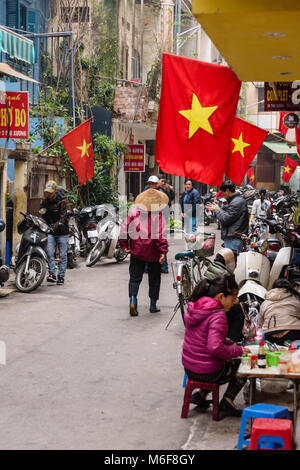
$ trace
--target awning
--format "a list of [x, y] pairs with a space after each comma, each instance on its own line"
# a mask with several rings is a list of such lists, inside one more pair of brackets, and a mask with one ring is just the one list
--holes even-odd
[[288, 146], [286, 143], [282, 142], [264, 142], [263, 145], [269, 148], [272, 152], [280, 154], [297, 154], [297, 147], [295, 146]]
[[198, 21], [226, 61], [242, 81], [249, 81], [274, 82], [299, 80], [300, 44], [299, 26], [300, 22], [300, 1], [284, 0], [193, 0], [193, 12]]
[[8, 54], [12, 58], [20, 60], [29, 64], [35, 64], [35, 54], [34, 45], [33, 41], [28, 39], [21, 35], [16, 33], [9, 29], [3, 26], [0, 26], [0, 50], [4, 53]]
[[19, 79], [28, 81], [39, 84], [39, 82], [32, 78], [22, 73], [15, 70], [7, 64], [5, 63], [0, 63], [0, 76], [3, 75], [11, 76]]

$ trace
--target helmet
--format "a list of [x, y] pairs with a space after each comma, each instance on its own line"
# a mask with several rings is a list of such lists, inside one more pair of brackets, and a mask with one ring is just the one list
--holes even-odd
[[222, 262], [226, 267], [228, 269], [232, 272], [233, 272], [236, 266], [236, 256], [232, 249], [226, 248], [222, 248], [217, 252], [216, 257], [216, 261]]

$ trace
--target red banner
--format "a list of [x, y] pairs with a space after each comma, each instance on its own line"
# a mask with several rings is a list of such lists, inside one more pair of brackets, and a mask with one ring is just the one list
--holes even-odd
[[131, 144], [127, 145], [127, 146], [129, 150], [128, 154], [124, 156], [124, 171], [127, 172], [144, 172], [144, 162], [145, 148], [144, 144]]
[[[8, 92], [4, 92], [4, 97], [2, 96], [0, 102], [0, 138], [8, 138], [8, 123], [9, 125], [9, 138], [18, 139], [29, 139], [29, 127], [28, 104], [28, 92]], [[4, 102], [6, 97], [6, 103]], [[8, 114], [7, 111], [7, 106], [8, 108]]]

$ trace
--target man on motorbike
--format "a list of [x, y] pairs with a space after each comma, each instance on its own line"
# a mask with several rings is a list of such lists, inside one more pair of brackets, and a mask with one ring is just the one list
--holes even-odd
[[242, 239], [234, 235], [235, 232], [243, 234], [248, 234], [249, 220], [248, 209], [246, 201], [240, 193], [236, 192], [235, 185], [232, 181], [228, 180], [223, 182], [220, 189], [223, 193], [223, 197], [227, 200], [228, 205], [222, 209], [215, 203], [210, 204], [207, 206], [209, 210], [215, 212], [217, 218], [221, 224], [221, 237], [224, 242], [224, 247], [229, 248], [239, 253], [243, 250], [243, 244]]
[[[60, 285], [64, 284], [64, 281], [67, 264], [67, 260], [68, 236], [69, 230], [67, 214], [67, 202], [63, 191], [57, 189], [57, 182], [49, 180], [46, 184], [44, 191], [45, 197], [40, 206], [41, 209], [46, 209], [46, 212], [42, 216], [45, 221], [53, 229], [53, 234], [48, 234], [48, 238], [47, 249], [49, 274], [46, 281]], [[55, 274], [56, 268], [55, 257], [56, 247], [58, 247], [59, 252], [58, 275], [57, 279]]]

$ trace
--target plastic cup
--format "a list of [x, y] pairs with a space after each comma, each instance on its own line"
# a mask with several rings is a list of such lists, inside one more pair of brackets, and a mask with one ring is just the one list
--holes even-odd
[[268, 366], [271, 367], [277, 367], [280, 359], [280, 355], [274, 352], [269, 352], [267, 353], [266, 354], [266, 361]]

